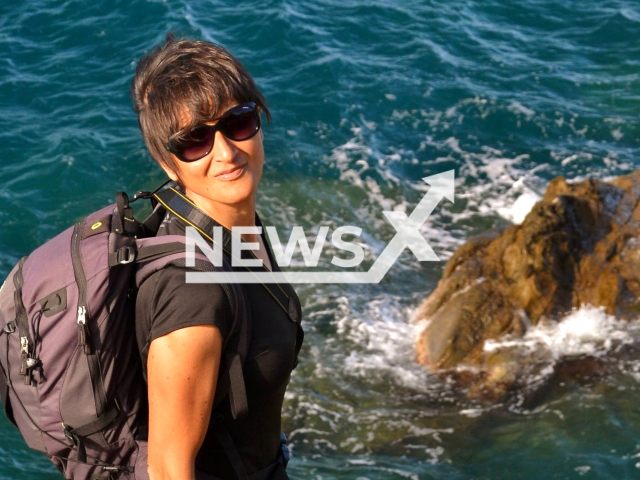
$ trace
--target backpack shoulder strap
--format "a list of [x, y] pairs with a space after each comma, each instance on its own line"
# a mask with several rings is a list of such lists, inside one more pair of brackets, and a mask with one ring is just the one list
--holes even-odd
[[283, 286], [289, 294], [289, 309], [291, 312], [290, 318], [294, 319], [297, 326], [295, 352], [294, 369], [297, 367], [299, 359], [299, 355], [304, 339], [304, 331], [302, 327], [302, 309], [300, 300], [295, 290], [291, 285], [287, 284]]
[[[243, 365], [246, 359], [250, 344], [252, 320], [248, 300], [243, 288], [240, 284], [225, 285], [229, 291], [228, 295], [234, 295], [236, 304], [236, 308], [234, 316], [233, 335], [230, 343], [225, 350], [226, 369], [228, 380], [228, 389], [231, 412], [234, 419], [243, 418], [248, 414], [248, 405], [243, 370]], [[220, 390], [220, 394], [224, 395], [224, 390]]]

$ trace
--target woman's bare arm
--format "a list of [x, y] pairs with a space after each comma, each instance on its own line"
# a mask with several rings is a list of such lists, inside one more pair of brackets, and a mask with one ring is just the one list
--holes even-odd
[[221, 358], [222, 338], [218, 328], [210, 325], [198, 325], [177, 330], [151, 341], [147, 364], [149, 403], [149, 423], [148, 468], [150, 480], [194, 480], [195, 470], [194, 464], [197, 453], [204, 439], [209, 422]]

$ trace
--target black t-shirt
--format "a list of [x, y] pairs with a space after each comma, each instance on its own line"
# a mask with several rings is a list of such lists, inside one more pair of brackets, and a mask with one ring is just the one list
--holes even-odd
[[[280, 444], [281, 412], [285, 392], [295, 360], [297, 327], [262, 284], [242, 284], [248, 299], [252, 318], [250, 347], [243, 368], [249, 411], [245, 418], [232, 421], [228, 397], [212, 413], [212, 420], [220, 413], [226, 414], [228, 430], [240, 454], [248, 474], [262, 470], [276, 460]], [[149, 345], [155, 339], [181, 328], [196, 325], [213, 325], [219, 328], [223, 339], [229, 335], [232, 324], [229, 302], [220, 284], [194, 284], [185, 282], [185, 273], [190, 269], [168, 266], [149, 277], [139, 289], [136, 305], [136, 334], [145, 374]], [[214, 435], [208, 432], [196, 460], [196, 469], [224, 479], [236, 478], [225, 453]], [[186, 223], [171, 213], [167, 213], [157, 235], [184, 235]], [[263, 240], [274, 270], [279, 270], [264, 235]], [[282, 285], [298, 301], [291, 285]], [[268, 284], [269, 289], [280, 288], [274, 284]], [[267, 269], [258, 267], [254, 270], [263, 271]]]

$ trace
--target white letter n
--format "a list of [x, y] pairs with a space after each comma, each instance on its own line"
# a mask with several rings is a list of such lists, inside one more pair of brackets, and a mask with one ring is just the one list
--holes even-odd
[[208, 241], [203, 238], [194, 227], [188, 226], [186, 229], [186, 267], [195, 267], [195, 247], [196, 245], [213, 265], [219, 267], [223, 267], [222, 232], [222, 226], [215, 226], [213, 232], [213, 249], [209, 247]]

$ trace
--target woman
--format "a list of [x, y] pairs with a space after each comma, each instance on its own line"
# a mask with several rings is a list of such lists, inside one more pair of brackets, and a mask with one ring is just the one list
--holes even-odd
[[[184, 268], [169, 266], [154, 274], [139, 289], [136, 307], [136, 331], [148, 384], [149, 404], [148, 470], [151, 480], [192, 480], [196, 478], [288, 479], [281, 465], [280, 434], [282, 403], [301, 339], [297, 324], [289, 318], [271, 289], [278, 288], [299, 303], [291, 285], [242, 284], [252, 315], [251, 342], [243, 368], [249, 413], [243, 418], [232, 419], [228, 401], [223, 402], [212, 411], [225, 341], [231, 333], [231, 309], [222, 287], [217, 284], [186, 284]], [[151, 155], [179, 187], [176, 192], [188, 204], [228, 230], [235, 226], [255, 226], [258, 219], [255, 210], [255, 195], [262, 173], [264, 160], [263, 133], [260, 127], [260, 111], [270, 120], [265, 100], [246, 69], [223, 48], [203, 41], [176, 40], [170, 35], [164, 43], [139, 61], [131, 87], [132, 97], [143, 137]], [[184, 235], [188, 220], [169, 210], [157, 235]], [[262, 235], [247, 235], [243, 240], [259, 243], [256, 257], [263, 260], [262, 271], [278, 268]], [[221, 414], [232, 445], [216, 436], [212, 419], [219, 419]]]

